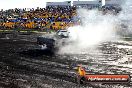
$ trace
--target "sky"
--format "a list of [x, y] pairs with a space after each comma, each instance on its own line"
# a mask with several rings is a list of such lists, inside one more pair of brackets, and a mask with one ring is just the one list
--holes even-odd
[[[41, 7], [39, 8], [44, 7], [46, 6], [46, 2], [52, 2], [59, 1], [57, 2], [64, 1], [79, 1], [77, 0], [0, 0], [0, 9], [4, 9], [4, 10], [8, 9], [21, 8], [32, 8]], [[79, 0], [82, 1], [90, 1], [88, 0]]]

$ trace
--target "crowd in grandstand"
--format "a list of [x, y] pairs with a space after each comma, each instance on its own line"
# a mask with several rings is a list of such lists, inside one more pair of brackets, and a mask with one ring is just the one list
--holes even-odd
[[73, 20], [73, 16], [77, 15], [76, 14], [76, 9], [77, 8], [68, 6], [66, 7], [61, 7], [57, 6], [55, 7], [51, 7], [41, 8], [33, 9], [35, 8], [29, 9], [12, 9], [4, 11], [0, 11], [0, 27], [3, 28], [24, 28], [22, 29], [27, 28], [43, 28], [45, 27], [53, 29], [58, 29], [56, 26], [55, 28], [56, 24], [59, 28], [59, 26], [63, 26], [63, 27], [67, 25], [67, 24], [71, 22], [72, 24]]
[[55, 30], [60, 29], [64, 29], [68, 26], [70, 26], [76, 23], [78, 23], [78, 21], [74, 19], [76, 15], [76, 7], [72, 6], [66, 6], [62, 7], [58, 6], [51, 6], [49, 7], [44, 8], [40, 8], [34, 9], [35, 8], [29, 9], [10, 9], [5, 11], [1, 10], [0, 13], [0, 29], [19, 29], [17, 28], [22, 29], [42, 29], [40, 30], [49, 29], [53, 29]]

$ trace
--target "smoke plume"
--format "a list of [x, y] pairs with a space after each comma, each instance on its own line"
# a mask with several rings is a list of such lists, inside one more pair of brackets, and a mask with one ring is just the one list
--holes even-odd
[[70, 27], [67, 29], [70, 33], [70, 38], [68, 42], [70, 43], [62, 47], [60, 47], [60, 49], [59, 53], [71, 53], [75, 54], [85, 52], [91, 52], [90, 50], [96, 49], [96, 47], [100, 44], [104, 42], [117, 40], [119, 38], [119, 34], [127, 35], [127, 34], [131, 32], [131, 25], [129, 21], [132, 20], [132, 16], [131, 11], [132, 13], [132, 7], [131, 9], [132, 2], [131, 0], [127, 0], [125, 4], [123, 5], [122, 6], [122, 10], [119, 14], [115, 15], [114, 15], [110, 13], [104, 15], [103, 16], [102, 11], [94, 10], [78, 9], [77, 12], [81, 24], [77, 26], [71, 27]]
[[80, 9], [76, 12], [78, 13], [78, 17], [80, 18], [81, 23], [80, 25], [68, 28], [68, 30], [70, 33], [70, 42], [73, 42], [68, 45], [61, 47], [60, 49], [62, 53], [66, 53], [70, 51], [72, 53], [77, 53], [81, 52], [80, 53], [84, 51], [86, 52], [91, 48], [96, 48], [97, 45], [103, 42], [110, 41], [114, 39], [115, 39], [116, 24], [115, 24], [117, 20], [115, 16], [110, 14], [106, 15], [103, 15], [100, 11], [96, 10], [88, 10], [84, 9]]

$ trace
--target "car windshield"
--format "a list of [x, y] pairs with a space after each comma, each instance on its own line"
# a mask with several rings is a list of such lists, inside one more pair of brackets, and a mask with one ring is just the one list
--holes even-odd
[[64, 30], [61, 30], [57, 32], [57, 35], [63, 37], [61, 38], [65, 38], [69, 36], [69, 35], [68, 31]]

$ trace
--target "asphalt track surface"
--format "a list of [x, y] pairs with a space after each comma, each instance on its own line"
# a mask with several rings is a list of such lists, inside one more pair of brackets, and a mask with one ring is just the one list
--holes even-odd
[[116, 42], [108, 42], [100, 45], [99, 50], [103, 52], [99, 53], [94, 53], [94, 52], [87, 54], [66, 54], [64, 55], [56, 54], [46, 49], [42, 50], [36, 48], [36, 38], [37, 34], [6, 34], [2, 33], [4, 34], [0, 34], [0, 88], [131, 88], [132, 86], [131, 85], [127, 85], [111, 84], [112, 85], [107, 84], [103, 85], [101, 84], [83, 85], [79, 85], [76, 81], [76, 75], [77, 77], [76, 70], [76, 65], [81, 64], [87, 67], [88, 67], [88, 72], [91, 73], [101, 73], [128, 74], [132, 74], [132, 67], [126, 67], [127, 64], [131, 65], [131, 61], [129, 62], [127, 61], [121, 62], [120, 61], [121, 65], [112, 64], [110, 63], [118, 62], [120, 58], [123, 58], [123, 56], [129, 56], [131, 50], [126, 49], [122, 48], [118, 48], [114, 45], [127, 45], [131, 46], [129, 42], [129, 44]]

